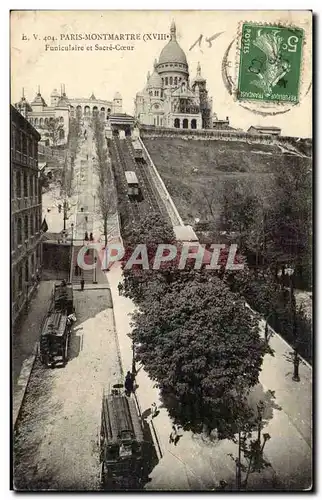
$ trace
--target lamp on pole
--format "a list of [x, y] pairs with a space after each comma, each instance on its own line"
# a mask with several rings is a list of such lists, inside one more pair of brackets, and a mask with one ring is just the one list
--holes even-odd
[[298, 352], [297, 334], [296, 321], [296, 300], [294, 294], [294, 283], [293, 279], [294, 269], [288, 269], [287, 273], [290, 277], [290, 296], [291, 314], [292, 330], [294, 346], [292, 355], [293, 367], [293, 373], [292, 380], [298, 382], [300, 381], [299, 372], [299, 368], [300, 360]]
[[97, 284], [96, 277], [96, 268], [97, 262], [97, 258], [95, 255], [94, 260], [94, 265], [95, 263], [94, 270], [94, 279], [93, 284]]

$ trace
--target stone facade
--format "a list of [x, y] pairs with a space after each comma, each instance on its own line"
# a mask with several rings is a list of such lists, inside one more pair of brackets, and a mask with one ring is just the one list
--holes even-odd
[[176, 27], [173, 21], [170, 30], [171, 39], [161, 52], [159, 60], [155, 59], [153, 74], [148, 73], [145, 87], [142, 91], [136, 94], [135, 103], [135, 117], [142, 125], [153, 125], [159, 127], [191, 129], [213, 128], [212, 105], [212, 100], [208, 95], [206, 80], [201, 74], [201, 68], [198, 62], [196, 77], [190, 83], [189, 76], [189, 68], [186, 56], [176, 39]]
[[42, 141], [48, 142], [51, 146], [53, 142], [48, 132], [48, 127], [50, 127], [50, 122], [56, 120], [58, 128], [57, 139], [57, 145], [66, 144], [69, 130], [69, 118], [78, 116], [85, 117], [89, 117], [98, 114], [106, 121], [111, 113], [122, 113], [122, 97], [117, 91], [112, 101], [97, 99], [93, 93], [89, 98], [68, 98], [65, 91], [65, 87], [63, 84], [60, 94], [55, 88], [50, 97], [50, 103], [49, 107], [41, 94], [39, 89], [33, 101], [29, 104], [23, 93], [21, 100], [15, 106], [18, 110], [36, 129], [40, 133]]
[[15, 323], [37, 283], [37, 274], [40, 274], [42, 265], [42, 243], [41, 228], [42, 206], [41, 187], [39, 181], [38, 158], [38, 143], [40, 135], [31, 124], [11, 105], [11, 264], [12, 322]]

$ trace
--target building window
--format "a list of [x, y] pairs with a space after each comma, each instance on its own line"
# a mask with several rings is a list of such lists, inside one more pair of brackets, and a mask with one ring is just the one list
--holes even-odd
[[177, 85], [178, 81], [177, 83], [177, 77], [174, 77], [174, 85]]
[[37, 127], [38, 123], [38, 119], [39, 118], [35, 117], [34, 122], [35, 127]]
[[31, 236], [33, 236], [35, 232], [35, 214], [31, 214], [31, 221], [30, 219], [31, 225]]
[[34, 177], [31, 175], [29, 179], [30, 183], [30, 187], [29, 189], [30, 191], [29, 190], [30, 197], [33, 197], [34, 195], [33, 185], [33, 181]]
[[34, 252], [31, 256], [31, 275], [33, 275], [35, 271], [35, 256]]
[[22, 244], [22, 219], [20, 218], [18, 218], [17, 223], [17, 244], [20, 245]]
[[28, 197], [28, 178], [27, 173], [24, 173], [24, 197]]
[[29, 138], [28, 143], [28, 156], [31, 157], [33, 156], [33, 142], [32, 138]]
[[40, 224], [39, 221], [39, 211], [37, 210], [35, 214], [35, 232], [38, 233], [39, 231]]
[[162, 86], [164, 83], [164, 78], [162, 78]]
[[170, 77], [170, 85], [174, 84], [173, 83], [173, 77]]
[[167, 87], [168, 83], [168, 77], [165, 77], [165, 84]]
[[25, 215], [24, 220], [24, 234], [25, 240], [28, 240], [29, 234], [29, 226], [28, 228], [29, 222], [28, 215]]
[[188, 129], [188, 119], [184, 118], [186, 119], [183, 119], [183, 127], [184, 129]]
[[23, 280], [22, 267], [20, 264], [18, 272], [18, 290], [21, 291], [22, 291], [23, 285]]
[[16, 196], [17, 198], [21, 198], [21, 173], [22, 172], [18, 171], [16, 173]]
[[21, 133], [18, 129], [17, 131], [16, 138], [17, 140], [16, 145], [17, 151], [21, 152], [22, 150]]
[[29, 280], [29, 267], [28, 256], [27, 259], [25, 262], [25, 281], [28, 282]]
[[196, 129], [197, 127], [197, 123], [196, 119], [192, 119], [191, 122], [191, 129]]
[[174, 123], [174, 127], [176, 128], [180, 128], [180, 120], [179, 118], [175, 118]]

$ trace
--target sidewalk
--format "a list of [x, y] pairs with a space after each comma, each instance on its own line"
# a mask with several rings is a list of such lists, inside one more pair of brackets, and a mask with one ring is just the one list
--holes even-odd
[[[273, 409], [273, 417], [263, 431], [269, 433], [271, 437], [265, 448], [265, 457], [273, 466], [260, 474], [250, 474], [249, 489], [262, 490], [276, 488], [277, 483], [281, 489], [304, 489], [310, 487], [311, 481], [311, 369], [305, 365], [300, 366], [301, 382], [292, 382], [292, 365], [283, 357], [291, 350], [277, 334], [271, 338], [270, 342], [276, 356], [266, 356], [260, 376], [260, 383], [254, 392], [271, 390], [275, 391], [276, 403], [282, 410]], [[157, 450], [159, 462], [150, 475], [152, 481], [146, 485], [145, 490], [212, 490], [218, 485], [220, 480], [224, 480], [233, 487], [235, 475], [235, 466], [228, 453], [236, 456], [237, 448], [231, 441], [224, 440], [211, 443], [203, 441], [202, 437], [185, 431], [176, 446], [169, 443], [172, 423], [165, 408], [160, 407], [162, 403], [159, 397], [159, 391], [141, 367], [136, 378], [138, 386], [136, 393], [143, 416], [150, 414], [151, 405], [155, 402], [161, 411], [152, 421], [150, 417], [151, 434], [156, 434], [158, 441], [154, 443]], [[120, 266], [113, 266], [107, 277], [110, 285], [113, 302], [115, 324], [118, 337], [124, 373], [132, 368], [132, 342], [128, 335], [131, 330], [129, 314], [135, 309], [132, 301], [119, 295], [117, 285], [122, 278]], [[262, 336], [264, 334], [264, 320], [260, 324]]]
[[36, 347], [40, 334], [40, 329], [44, 318], [49, 308], [50, 304], [54, 281], [41, 281], [39, 286], [29, 305], [28, 314], [22, 318], [19, 326], [13, 334], [12, 347], [12, 360], [13, 400], [13, 424], [14, 424], [19, 412], [29, 378], [33, 365], [36, 353]]

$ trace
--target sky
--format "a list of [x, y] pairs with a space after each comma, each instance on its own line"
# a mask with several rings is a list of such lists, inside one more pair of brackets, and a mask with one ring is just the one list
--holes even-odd
[[[26, 98], [30, 101], [35, 97], [39, 85], [43, 97], [50, 105], [50, 94], [54, 88], [60, 89], [60, 84], [65, 84], [67, 97], [88, 97], [93, 93], [98, 98], [111, 100], [117, 90], [123, 96], [123, 111], [133, 114], [135, 94], [143, 89], [148, 71], [152, 73], [154, 60], [159, 56], [168, 39], [158, 40], [158, 34], [168, 35], [171, 21], [175, 20], [177, 31], [177, 40], [187, 56], [191, 80], [195, 75], [198, 61], [201, 65], [202, 75], [206, 78], [209, 94], [213, 99], [213, 110], [220, 120], [229, 116], [231, 126], [247, 130], [251, 125], [274, 126], [281, 127], [283, 135], [312, 137], [312, 97], [310, 87], [312, 70], [311, 15], [308, 11], [101, 11], [14, 11], [11, 15], [11, 102], [15, 103], [20, 99], [23, 87]], [[286, 113], [272, 116], [261, 116], [253, 111], [261, 108], [262, 104], [252, 105], [250, 110], [245, 110], [228, 92], [222, 79], [222, 61], [228, 46], [237, 36], [244, 21], [289, 25], [305, 28], [305, 41], [302, 60], [300, 102]], [[67, 40], [67, 34], [88, 34], [94, 37], [99, 33], [120, 34], [133, 34], [141, 39], [132, 41], [76, 40]], [[237, 80], [236, 72], [238, 57], [235, 42], [228, 55], [233, 79]], [[52, 51], [49, 47], [70, 45], [84, 46], [84, 51]], [[119, 45], [134, 46], [133, 50], [95, 50], [95, 44], [106, 47]], [[220, 33], [210, 48], [204, 39]], [[275, 113], [282, 109], [280, 105], [275, 104], [269, 109]], [[202, 41], [189, 50], [203, 34]]]

